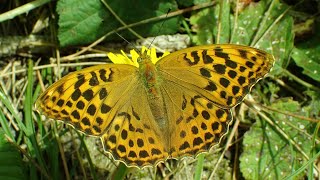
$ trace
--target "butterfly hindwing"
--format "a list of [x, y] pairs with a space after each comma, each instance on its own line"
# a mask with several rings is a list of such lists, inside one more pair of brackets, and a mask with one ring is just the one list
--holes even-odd
[[161, 84], [161, 89], [165, 104], [166, 110], [168, 113], [168, 122], [170, 122], [169, 141], [170, 156], [173, 158], [177, 158], [183, 156], [194, 156], [202, 152], [207, 151], [213, 146], [219, 143], [221, 139], [227, 132], [232, 119], [231, 113], [229, 109], [221, 109], [205, 97], [200, 94], [171, 81], [166, 81]]
[[148, 104], [147, 94], [142, 84], [139, 83], [135, 89], [127, 95], [123, 96], [121, 102], [118, 103], [122, 105], [116, 108], [116, 112], [114, 117], [112, 117], [112, 122], [105, 133], [103, 134], [102, 139], [104, 145], [104, 149], [112, 154], [115, 159], [121, 160], [131, 166], [142, 166], [151, 165], [167, 158], [168, 156], [168, 152], [166, 142], [166, 137], [164, 137], [154, 117]]

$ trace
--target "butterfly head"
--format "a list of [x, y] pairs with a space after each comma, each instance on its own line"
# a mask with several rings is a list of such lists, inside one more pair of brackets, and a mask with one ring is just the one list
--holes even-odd
[[148, 56], [148, 51], [143, 51], [138, 53], [139, 55], [138, 59], [137, 57], [137, 62], [140, 64], [145, 63], [151, 61], [151, 58], [149, 54]]

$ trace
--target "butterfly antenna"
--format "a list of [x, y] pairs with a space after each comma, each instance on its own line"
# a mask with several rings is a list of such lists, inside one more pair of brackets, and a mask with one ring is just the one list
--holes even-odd
[[132, 46], [135, 50], [138, 54], [140, 52], [133, 43], [130, 42], [121, 35], [119, 33], [115, 32], [116, 34], [126, 42]]
[[[151, 47], [151, 46], [156, 38], [160, 33], [163, 27], [163, 26], [167, 19], [163, 20], [165, 21], [162, 21], [162, 23], [156, 35], [151, 42], [148, 48], [149, 50]], [[166, 18], [167, 18], [168, 15], [171, 10], [171, 8], [169, 8], [166, 14]]]

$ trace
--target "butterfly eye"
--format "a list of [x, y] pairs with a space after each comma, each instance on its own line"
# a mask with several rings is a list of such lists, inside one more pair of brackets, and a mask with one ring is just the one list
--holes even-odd
[[137, 62], [140, 63], [142, 62], [142, 59], [140, 55], [137, 59]]

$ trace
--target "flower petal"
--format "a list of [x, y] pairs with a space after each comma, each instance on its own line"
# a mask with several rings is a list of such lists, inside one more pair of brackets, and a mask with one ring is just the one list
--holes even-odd
[[143, 54], [146, 50], [147, 55], [150, 56], [152, 63], [156, 64], [155, 63], [162, 58], [170, 54], [169, 52], [165, 51], [162, 56], [158, 57], [157, 56], [156, 49], [154, 48], [148, 49], [144, 46], [142, 46], [141, 50], [142, 51], [138, 53], [135, 49], [130, 50], [131, 58], [131, 59], [129, 58], [125, 52], [121, 50], [121, 54], [108, 53], [108, 56], [111, 61], [115, 64], [127, 64], [139, 67], [137, 60], [140, 56], [140, 54]]

